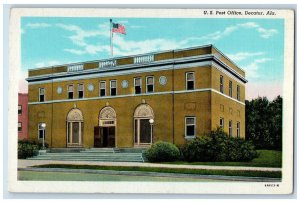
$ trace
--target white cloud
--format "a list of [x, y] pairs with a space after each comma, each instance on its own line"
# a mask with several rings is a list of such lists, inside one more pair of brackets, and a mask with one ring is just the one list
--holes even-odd
[[243, 69], [245, 69], [248, 78], [258, 78], [259, 76], [258, 70], [262, 67], [264, 63], [273, 60], [269, 58], [260, 58], [262, 59], [257, 59], [252, 62], [249, 64], [245, 66], [243, 66]]
[[[226, 27], [222, 30], [217, 31], [200, 37], [192, 37], [181, 40], [159, 38], [137, 41], [130, 40], [126, 40], [126, 37], [122, 36], [118, 34], [114, 34], [114, 55], [125, 55], [145, 53], [155, 51], [166, 50], [180, 48], [184, 48], [192, 45], [199, 44], [205, 44], [212, 43], [225, 37], [241, 29], [253, 29], [257, 31], [262, 38], [268, 38], [275, 34], [277, 30], [273, 29], [268, 30], [253, 22], [248, 22], [246, 23], [238, 24]], [[110, 47], [106, 44], [107, 45], [99, 44], [93, 44], [87, 39], [100, 37], [101, 39], [106, 38], [109, 40], [110, 34], [109, 22], [98, 25], [98, 29], [94, 30], [85, 30], [80, 27], [76, 25], [60, 24], [56, 24], [55, 26], [71, 32], [73, 33], [68, 37], [75, 46], [78, 46], [78, 48], [71, 47], [67, 47], [63, 50], [73, 54], [80, 55], [88, 54], [93, 55], [98, 54], [101, 52], [105, 52], [110, 53]], [[233, 60], [238, 61], [242, 60], [248, 57], [263, 55], [259, 52], [257, 53], [241, 53], [232, 57]], [[118, 21], [120, 23], [128, 23], [127, 26], [134, 28], [138, 28], [142, 26], [130, 25], [128, 21], [124, 22]]]
[[72, 42], [73, 44], [78, 46], [82, 48], [76, 49], [65, 48], [64, 51], [72, 53], [77, 55], [90, 54], [96, 54], [102, 51], [103, 51], [107, 50], [107, 46], [103, 46], [95, 44], [91, 44], [86, 41], [87, 38], [96, 37], [103, 37], [110, 38], [109, 25], [108, 23], [103, 23], [105, 24], [99, 24], [98, 27], [100, 29], [94, 30], [84, 30], [78, 26], [74, 25], [58, 24], [55, 25], [65, 30], [70, 31], [74, 33], [69, 38]]
[[235, 54], [227, 54], [227, 55], [231, 60], [236, 61], [241, 61], [245, 59], [247, 59], [251, 57], [259, 56], [264, 55], [264, 52], [239, 52]]
[[35, 63], [34, 66], [37, 68], [44, 67], [53, 66], [61, 64], [61, 62], [54, 60], [48, 60], [50, 61], [45, 60], [45, 61]]
[[82, 55], [86, 53], [86, 52], [82, 50], [72, 49], [64, 49], [64, 51], [72, 53], [78, 55]]
[[47, 23], [29, 23], [25, 25], [28, 27], [34, 29], [38, 28], [42, 28], [51, 27], [51, 25]]
[[273, 29], [270, 29], [268, 30], [261, 27], [260, 26], [257, 30], [260, 34], [261, 37], [267, 39], [271, 37], [272, 36], [277, 33], [277, 30]]
[[132, 25], [128, 26], [133, 29], [143, 28], [145, 26]]

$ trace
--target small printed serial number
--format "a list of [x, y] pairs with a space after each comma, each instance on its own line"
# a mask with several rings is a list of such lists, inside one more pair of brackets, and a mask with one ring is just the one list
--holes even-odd
[[279, 187], [279, 184], [266, 184], [263, 186], [268, 187]]

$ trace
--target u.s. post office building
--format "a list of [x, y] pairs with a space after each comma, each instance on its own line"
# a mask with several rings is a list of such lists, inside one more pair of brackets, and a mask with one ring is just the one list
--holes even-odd
[[231, 137], [245, 138], [245, 82], [245, 72], [212, 45], [203, 46], [145, 54], [113, 58], [105, 60], [93, 61], [34, 69], [29, 70], [28, 85], [29, 102], [28, 107], [29, 121], [28, 132], [30, 138], [41, 141], [43, 139], [53, 148], [82, 147], [86, 148], [99, 147], [116, 147], [120, 148], [133, 147], [146, 147], [159, 140], [166, 141], [179, 145], [183, 145], [189, 140], [207, 133], [219, 127], [223, 128]]

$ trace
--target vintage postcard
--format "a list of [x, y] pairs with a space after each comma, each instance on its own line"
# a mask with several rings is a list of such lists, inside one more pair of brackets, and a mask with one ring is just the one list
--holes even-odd
[[117, 9], [17, 8], [11, 10], [10, 22], [9, 113], [9, 192], [85, 193], [134, 193], [187, 194], [291, 194], [293, 190], [293, 154], [294, 46], [294, 10], [258, 9]]

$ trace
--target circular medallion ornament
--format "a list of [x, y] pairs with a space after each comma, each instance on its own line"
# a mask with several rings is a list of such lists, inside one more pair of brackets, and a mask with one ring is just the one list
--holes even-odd
[[128, 81], [127, 80], [123, 80], [121, 86], [122, 84], [122, 88], [127, 88], [128, 86]]
[[167, 83], [167, 78], [164, 76], [160, 76], [159, 81], [160, 84], [162, 85], [166, 85]]
[[92, 92], [94, 89], [94, 85], [92, 84], [88, 84], [88, 91]]
[[57, 93], [60, 94], [61, 94], [63, 90], [62, 87], [57, 87]]

